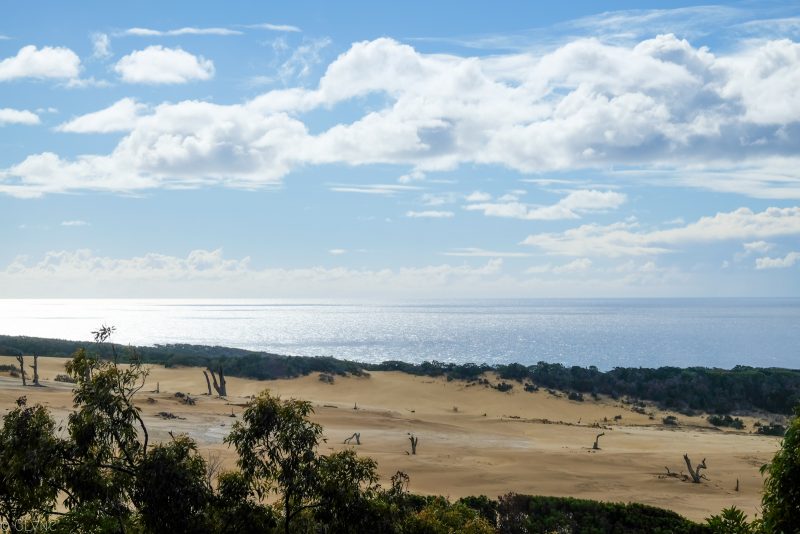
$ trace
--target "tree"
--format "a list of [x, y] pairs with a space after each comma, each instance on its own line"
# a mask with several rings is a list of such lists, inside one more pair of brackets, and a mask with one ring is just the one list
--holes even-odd
[[177, 436], [170, 442], [156, 445], [150, 449], [138, 468], [133, 496], [135, 504], [140, 513], [143, 525], [149, 532], [192, 533], [208, 532], [204, 514], [206, 507], [211, 499], [212, 490], [206, 483], [206, 464], [204, 458], [198, 454], [195, 442], [186, 436]]
[[322, 426], [307, 420], [313, 409], [309, 402], [293, 399], [283, 401], [265, 391], [250, 404], [242, 415], [242, 419], [234, 424], [231, 432], [225, 439], [226, 443], [234, 445], [239, 455], [238, 464], [244, 476], [259, 498], [264, 498], [270, 490], [279, 495], [283, 509], [284, 532], [289, 534], [291, 522], [302, 512], [315, 506], [314, 498], [318, 480], [318, 461], [315, 450], [322, 434]]
[[254, 502], [250, 485], [241, 472], [227, 472], [221, 474], [218, 478], [217, 492], [211, 504], [209, 512], [209, 531], [219, 534], [260, 534], [273, 531], [278, 523], [277, 515], [271, 506]]
[[[66, 365], [67, 371], [75, 381], [73, 396], [75, 410], [68, 418], [69, 445], [65, 459], [67, 497], [65, 504], [75, 514], [95, 514], [95, 521], [104, 521], [108, 517], [113, 518], [121, 531], [131, 515], [129, 504], [132, 499], [139, 464], [147, 457], [149, 434], [133, 398], [144, 386], [148, 372], [141, 364], [136, 353], [132, 352], [127, 366], [119, 366], [119, 355], [112, 343], [111, 348], [112, 360], [100, 360], [80, 348]], [[97, 343], [104, 343], [115, 329], [104, 326], [94, 333]]]
[[379, 487], [376, 462], [370, 458], [358, 458], [354, 450], [345, 450], [320, 458], [318, 466], [318, 485], [316, 493], [317, 506], [314, 507], [314, 516], [317, 521], [325, 526], [327, 532], [345, 533], [376, 532], [381, 530], [377, 526], [376, 508], [372, 500], [378, 496]]
[[762, 499], [763, 521], [766, 532], [778, 534], [796, 532], [797, 527], [800, 516], [800, 406], [795, 409], [795, 418], [791, 421], [782, 441], [781, 448], [774, 456], [772, 462], [762, 467], [762, 473], [767, 475], [764, 486], [764, 491]]
[[55, 424], [46, 408], [39, 405], [28, 406], [25, 396], [16, 400], [17, 406], [5, 416], [0, 433], [0, 515], [8, 525], [10, 532], [17, 532], [26, 530], [25, 522], [35, 525], [36, 521], [44, 519], [53, 511], [58, 493], [58, 483], [61, 477], [59, 457], [62, 444], [55, 435]]

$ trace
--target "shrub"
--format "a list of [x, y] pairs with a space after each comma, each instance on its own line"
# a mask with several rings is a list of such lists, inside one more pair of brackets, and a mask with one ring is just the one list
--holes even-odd
[[676, 416], [672, 415], [668, 415], [662, 419], [663, 424], [669, 426], [676, 426], [679, 424]]
[[780, 424], [774, 423], [766, 425], [759, 425], [756, 430], [758, 434], [772, 436], [783, 436], [786, 432], [786, 427]]
[[721, 415], [712, 415], [708, 417], [708, 422], [714, 426], [721, 427], [728, 427], [742, 430], [745, 426], [744, 422], [738, 418], [733, 418], [729, 415], [719, 416]]
[[584, 402], [584, 398], [582, 394], [578, 392], [570, 392], [568, 396], [568, 399], [573, 401]]
[[60, 373], [62, 374], [57, 374], [55, 378], [54, 377], [54, 381], [68, 383], [74, 383], [77, 381], [76, 380], [67, 374]]

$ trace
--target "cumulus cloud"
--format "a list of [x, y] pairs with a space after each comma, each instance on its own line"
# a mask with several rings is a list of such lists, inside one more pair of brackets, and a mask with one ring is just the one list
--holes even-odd
[[759, 239], [791, 235], [800, 235], [800, 207], [779, 208], [771, 207], [761, 212], [754, 212], [746, 207], [729, 212], [720, 212], [713, 216], [702, 217], [695, 222], [682, 226], [659, 230], [639, 230], [637, 222], [620, 222], [609, 225], [589, 224], [570, 229], [560, 233], [543, 233], [530, 235], [522, 243], [533, 246], [548, 254], [571, 256], [602, 256], [609, 257], [655, 255], [673, 251], [672, 246], [683, 244], [735, 240]]
[[94, 33], [90, 36], [93, 47], [93, 57], [97, 59], [104, 59], [109, 57], [112, 55], [111, 48], [111, 42], [109, 36], [104, 33]]
[[148, 28], [135, 27], [122, 31], [122, 35], [147, 37], [162, 36], [204, 35], [216, 35], [220, 36], [241, 35], [241, 31], [226, 28], [212, 27], [208, 28], [186, 27], [170, 30], [156, 30]]
[[139, 117], [148, 107], [131, 98], [123, 98], [107, 108], [80, 116], [60, 125], [56, 129], [63, 132], [80, 133], [98, 133], [121, 132], [133, 130]]
[[761, 270], [766, 269], [787, 268], [791, 267], [800, 262], [800, 252], [789, 252], [786, 256], [777, 258], [765, 257], [757, 258], [755, 262], [756, 266], [756, 269]]
[[40, 123], [39, 115], [27, 110], [20, 110], [9, 108], [0, 108], [0, 127], [9, 124], [35, 125]]
[[0, 82], [26, 78], [41, 79], [70, 79], [79, 77], [81, 66], [79, 57], [71, 49], [62, 47], [43, 47], [39, 49], [33, 44], [20, 49], [16, 55], [0, 61]]
[[[605, 211], [611, 209], [615, 209], [622, 205], [627, 199], [625, 194], [612, 191], [582, 190], [578, 190], [570, 192], [556, 204], [548, 206], [537, 206], [520, 202], [517, 195], [512, 193], [499, 198], [497, 202], [479, 202], [463, 206], [466, 210], [483, 212], [487, 216], [513, 218], [527, 220], [549, 220], [572, 219], [580, 218], [581, 213]], [[485, 198], [484, 194], [475, 192], [466, 199]]]
[[426, 210], [422, 211], [406, 211], [406, 217], [411, 218], [453, 218], [455, 214], [451, 211], [433, 210]]
[[[355, 43], [329, 65], [315, 88], [293, 87], [272, 90], [240, 104], [219, 105], [190, 101], [156, 105], [109, 154], [86, 155], [76, 159], [32, 157], [37, 166], [19, 164], [0, 172], [0, 183], [35, 184], [22, 194], [35, 195], [40, 182], [20, 172], [49, 162], [60, 166], [49, 171], [55, 177], [86, 167], [92, 181], [64, 180], [78, 189], [92, 189], [109, 169], [119, 169], [130, 189], [211, 183], [255, 187], [274, 184], [298, 166], [334, 164], [363, 165], [384, 164], [409, 166], [411, 172], [451, 171], [461, 165], [500, 165], [523, 174], [592, 168], [604, 173], [639, 172], [643, 178], [767, 198], [800, 198], [798, 143], [800, 139], [800, 92], [796, 91], [800, 62], [797, 44], [789, 40], [743, 42], [734, 52], [716, 52], [667, 34], [635, 43], [608, 44], [595, 39], [577, 39], [542, 53], [519, 52], [481, 57], [421, 53], [412, 47], [387, 38]], [[213, 77], [213, 63], [180, 50], [155, 46], [126, 55], [115, 67], [124, 80], [145, 83], [177, 83]], [[336, 104], [371, 95], [377, 97], [378, 107], [365, 109], [359, 117], [313, 133], [304, 120], [307, 112], [331, 113]], [[487, 206], [484, 211], [523, 218], [554, 218], [581, 215], [578, 208], [560, 204], [540, 213], [534, 205]], [[173, 120], [188, 109], [200, 111], [182, 127]], [[302, 62], [286, 71], [293, 77], [305, 72]], [[66, 185], [49, 184], [48, 190], [65, 190]], [[198, 180], [196, 169], [213, 169]], [[618, 192], [595, 191], [619, 200]]]
[[179, 48], [169, 48], [158, 45], [154, 45], [141, 50], [135, 51], [121, 58], [114, 68], [124, 82], [131, 83], [156, 84], [180, 84], [195, 80], [207, 80], [213, 77], [215, 71], [213, 62], [200, 56], [196, 56]]

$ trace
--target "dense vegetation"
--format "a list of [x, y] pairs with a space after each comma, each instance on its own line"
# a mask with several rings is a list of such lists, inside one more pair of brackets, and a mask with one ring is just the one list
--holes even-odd
[[[542, 362], [529, 366], [515, 363], [495, 366], [469, 364], [463, 365], [435, 361], [416, 364], [394, 361], [374, 365], [364, 365], [367, 370], [396, 370], [418, 375], [445, 376], [456, 379], [475, 379], [487, 371], [496, 371], [501, 378], [558, 390], [651, 400], [666, 408], [684, 411], [699, 410], [718, 413], [726, 413], [737, 410], [759, 409], [775, 413], [790, 414], [794, 406], [800, 402], [800, 370], [738, 366], [730, 370], [696, 367], [683, 369], [674, 367], [651, 368], [617, 368], [604, 372], [592, 367], [567, 366]], [[526, 386], [525, 390], [536, 390]]]
[[[173, 366], [223, 367], [227, 375], [259, 379], [272, 379], [298, 376], [316, 372], [359, 375], [372, 370], [399, 371], [415, 375], [442, 376], [457, 380], [476, 380], [486, 371], [496, 371], [503, 380], [513, 380], [533, 386], [523, 388], [529, 391], [542, 387], [577, 393], [603, 394], [618, 397], [624, 396], [657, 402], [661, 407], [686, 412], [694, 410], [723, 414], [739, 410], [761, 410], [789, 415], [800, 400], [800, 370], [738, 366], [730, 370], [696, 367], [683, 369], [674, 367], [650, 368], [617, 368], [604, 372], [592, 366], [587, 368], [542, 362], [529, 366], [514, 363], [492, 367], [485, 364], [458, 364], [434, 361], [417, 364], [398, 361], [387, 361], [380, 364], [365, 364], [327, 357], [311, 357], [289, 356], [231, 348], [181, 344], [134, 347], [142, 361]], [[0, 354], [14, 355], [24, 353], [67, 357], [83, 345], [103, 357], [110, 357], [110, 348], [101, 344], [18, 336], [0, 336]]]
[[[363, 374], [363, 366], [355, 362], [326, 357], [289, 356], [224, 347], [184, 344], [163, 345], [130, 347], [137, 352], [141, 362], [162, 364], [168, 367], [186, 366], [205, 367], [212, 366], [216, 368], [222, 365], [228, 375], [262, 380], [294, 377], [316, 372], [322, 372], [336, 374]], [[0, 335], [0, 355], [34, 354], [61, 357], [67, 357], [84, 347], [103, 358], [111, 357], [112, 350], [107, 344], [21, 336], [8, 336]]]
[[[266, 391], [251, 401], [224, 441], [237, 452], [236, 470], [220, 472], [200, 454], [192, 438], [174, 434], [169, 442], [151, 443], [146, 425], [132, 399], [144, 386], [148, 371], [134, 350], [126, 366], [118, 365], [119, 357], [112, 346], [106, 346], [111, 357], [105, 360], [80, 348], [67, 363], [67, 372], [75, 384], [73, 391], [74, 408], [61, 432], [46, 407], [28, 404], [24, 396], [4, 417], [0, 433], [0, 518], [11, 533], [31, 531], [98, 533], [328, 533], [373, 532], [413, 534], [463, 533], [468, 534], [547, 532], [596, 533], [660, 532], [765, 533], [791, 532], [800, 513], [800, 416], [792, 422], [781, 450], [764, 470], [766, 478], [762, 520], [751, 523], [733, 507], [699, 526], [669, 511], [637, 504], [602, 503], [583, 500], [508, 494], [495, 501], [482, 496], [452, 502], [442, 497], [423, 497], [407, 492], [409, 477], [399, 471], [385, 488], [378, 484], [376, 463], [351, 449], [320, 455], [321, 427], [310, 420], [311, 403], [293, 399], [284, 401]], [[97, 333], [99, 342], [105, 340], [111, 331], [103, 328]], [[60, 500], [63, 512], [55, 509]]]

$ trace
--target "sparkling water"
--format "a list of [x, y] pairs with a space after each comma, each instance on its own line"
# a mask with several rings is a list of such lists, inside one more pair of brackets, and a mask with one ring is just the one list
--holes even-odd
[[396, 303], [280, 300], [0, 300], [0, 334], [86, 340], [101, 323], [117, 326], [116, 343], [145, 345], [179, 343], [227, 346], [294, 355], [325, 355], [368, 362], [388, 360], [504, 363], [517, 362], [527, 365], [543, 361], [602, 368], [650, 366], [704, 366], [729, 368], [735, 365], [800, 367], [800, 299], [600, 299], [432, 301]]

